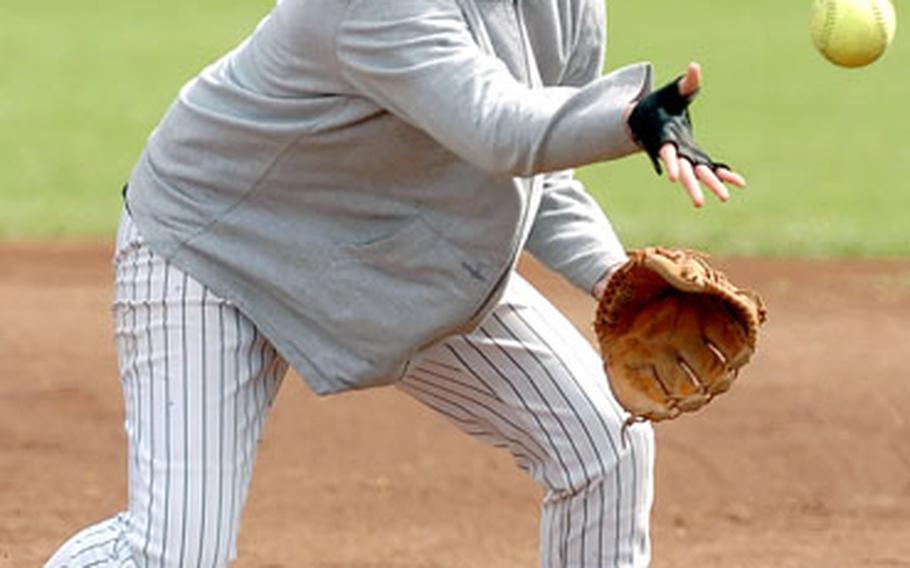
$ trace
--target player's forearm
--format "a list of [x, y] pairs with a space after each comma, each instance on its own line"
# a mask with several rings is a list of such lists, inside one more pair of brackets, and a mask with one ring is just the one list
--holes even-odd
[[480, 49], [453, 2], [402, 0], [391, 5], [356, 0], [337, 32], [337, 56], [343, 74], [352, 86], [381, 106], [424, 131], [465, 160], [487, 170], [522, 176], [563, 169], [619, 157], [639, 150], [625, 128], [623, 111], [650, 89], [650, 66], [643, 64], [624, 68], [581, 87], [554, 87], [533, 89], [515, 80], [503, 63]]

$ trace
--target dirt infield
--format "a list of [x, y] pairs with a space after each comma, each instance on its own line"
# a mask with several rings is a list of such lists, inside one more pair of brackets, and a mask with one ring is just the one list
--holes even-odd
[[[910, 337], [910, 262], [861, 262], [849, 263], [729, 260], [722, 262], [735, 280], [751, 283], [765, 294], [771, 315], [757, 357], [734, 390], [697, 415], [659, 427], [656, 501], [653, 519], [654, 567], [910, 567], [910, 383], [905, 373]], [[462, 435], [444, 421], [390, 388], [318, 400], [299, 381], [287, 380], [262, 443], [240, 543], [238, 567], [396, 568], [536, 567], [537, 502], [541, 491], [502, 455]], [[107, 247], [91, 244], [0, 246], [0, 567], [37, 567], [74, 529], [118, 512], [125, 504], [125, 453], [120, 396], [110, 322], [111, 273]], [[529, 262], [522, 269], [585, 330], [592, 304]]]

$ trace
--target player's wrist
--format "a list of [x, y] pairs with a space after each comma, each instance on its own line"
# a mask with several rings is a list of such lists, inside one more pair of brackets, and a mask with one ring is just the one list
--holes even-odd
[[626, 260], [617, 262], [609, 266], [602, 275], [595, 283], [591, 291], [592, 296], [598, 301], [602, 299], [606, 291], [612, 276], [625, 264]]
[[622, 116], [622, 122], [624, 130], [629, 140], [630, 140], [641, 150], [645, 150], [635, 135], [629, 123], [629, 119], [635, 108], [638, 102], [637, 100], [629, 103], [624, 110]]

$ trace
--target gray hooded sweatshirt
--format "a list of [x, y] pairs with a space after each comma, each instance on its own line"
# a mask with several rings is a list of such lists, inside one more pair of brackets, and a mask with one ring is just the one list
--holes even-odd
[[625, 108], [650, 90], [650, 66], [639, 63], [601, 77], [605, 38], [604, 0], [281, 0], [247, 40], [188, 82], [152, 134], [129, 180], [128, 202], [135, 222], [150, 247], [242, 310], [318, 393], [324, 394], [396, 381], [414, 352], [449, 335], [473, 329], [496, 304], [524, 248], [585, 291], [626, 256], [608, 221], [572, 174], [571, 167], [623, 156], [638, 150], [627, 134], [622, 115]]

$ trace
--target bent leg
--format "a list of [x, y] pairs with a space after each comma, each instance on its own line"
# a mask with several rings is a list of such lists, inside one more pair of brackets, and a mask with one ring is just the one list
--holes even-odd
[[288, 365], [241, 312], [146, 247], [125, 214], [118, 239], [114, 312], [119, 360], [125, 403], [125, 426], [129, 447], [129, 511], [77, 533], [48, 561], [48, 567], [121, 566], [225, 566], [234, 558], [238, 525], [250, 481], [258, 437]]
[[648, 424], [638, 424], [622, 429], [626, 415], [613, 398], [597, 354], [566, 318], [524, 280], [515, 275], [502, 302], [485, 322], [472, 334], [451, 338], [426, 350], [416, 359], [398, 387], [447, 417], [464, 431], [496, 447], [508, 448], [518, 465], [548, 489], [542, 508], [540, 552], [542, 567], [614, 568], [647, 566], [650, 560], [649, 517], [652, 499], [653, 433]]

